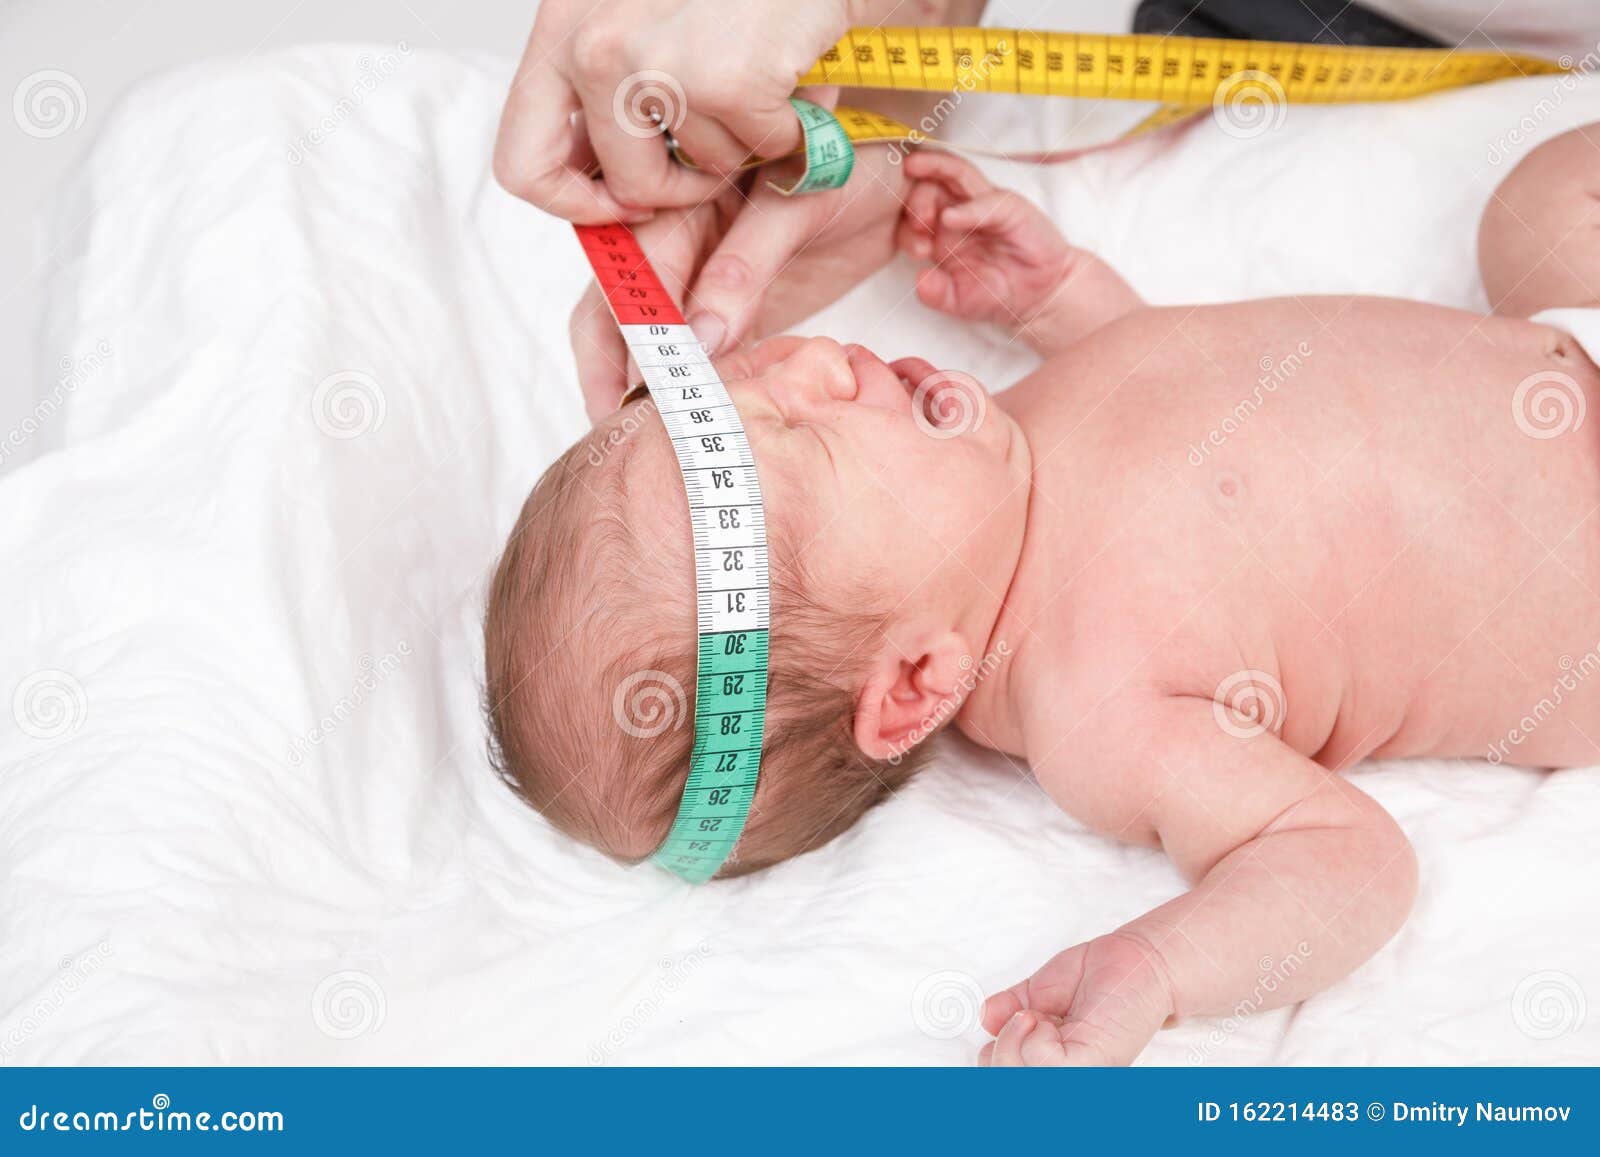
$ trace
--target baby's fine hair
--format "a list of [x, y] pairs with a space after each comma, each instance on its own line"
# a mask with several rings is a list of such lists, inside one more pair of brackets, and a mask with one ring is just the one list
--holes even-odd
[[[486, 701], [492, 763], [511, 788], [564, 832], [627, 864], [645, 860], [663, 842], [677, 813], [692, 750], [697, 648], [689, 527], [685, 517], [682, 552], [665, 558], [645, 546], [626, 519], [627, 458], [644, 430], [622, 439], [603, 426], [571, 447], [540, 479], [522, 508], [491, 582], [485, 619]], [[851, 827], [862, 814], [910, 778], [928, 758], [926, 741], [892, 761], [868, 758], [855, 743], [851, 724], [866, 662], [888, 616], [826, 607], [809, 593], [815, 589], [769, 495], [771, 614], [768, 702], [760, 776], [746, 828], [719, 877], [748, 873], [820, 846]], [[648, 401], [634, 418], [654, 419]], [[675, 476], [652, 483], [680, 486]]]

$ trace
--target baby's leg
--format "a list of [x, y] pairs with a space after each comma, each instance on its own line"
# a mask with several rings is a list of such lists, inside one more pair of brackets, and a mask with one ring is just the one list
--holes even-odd
[[1523, 318], [1547, 308], [1600, 306], [1600, 121], [1564, 133], [1531, 151], [1500, 184], [1482, 218], [1479, 236], [1479, 267], [1494, 312]]

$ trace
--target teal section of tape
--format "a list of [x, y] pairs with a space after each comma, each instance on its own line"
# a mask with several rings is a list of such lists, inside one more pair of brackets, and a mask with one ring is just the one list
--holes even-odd
[[854, 148], [844, 128], [830, 111], [812, 102], [797, 98], [789, 98], [798, 115], [803, 130], [805, 169], [800, 178], [787, 187], [768, 181], [769, 186], [781, 194], [790, 195], [834, 189], [846, 185], [854, 165]]
[[673, 826], [653, 858], [656, 863], [691, 883], [708, 882], [732, 853], [747, 820], [758, 779], [765, 720], [768, 670], [768, 630], [704, 633], [699, 636], [694, 742], [687, 781]]

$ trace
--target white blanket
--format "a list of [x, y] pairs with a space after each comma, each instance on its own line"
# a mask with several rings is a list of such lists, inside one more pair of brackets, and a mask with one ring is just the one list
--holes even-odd
[[[311, 50], [197, 67], [148, 84], [125, 102], [63, 198], [44, 344], [63, 381], [25, 433], [48, 453], [0, 476], [0, 672], [0, 1062], [821, 1062], [970, 1063], [976, 997], [1172, 895], [1181, 881], [1163, 857], [1084, 832], [1006, 762], [950, 740], [935, 767], [829, 848], [750, 878], [694, 890], [648, 865], [626, 871], [559, 836], [489, 772], [479, 705], [484, 578], [527, 488], [584, 426], [564, 329], [586, 273], [570, 231], [494, 188], [486, 170], [506, 65], [388, 48]], [[1473, 252], [1477, 219], [1494, 185], [1529, 145], [1600, 113], [1595, 91], [1540, 78], [1388, 108], [1291, 109], [1280, 127], [1246, 140], [1214, 126], [1039, 172], [997, 167], [1158, 302], [1353, 289], [1483, 308]], [[1586, 996], [1600, 997], [1600, 878], [1594, 859], [1600, 770], [1541, 772], [1435, 760], [1359, 770], [1355, 778], [1395, 813], [1418, 847], [1424, 879], [1416, 913], [1395, 941], [1357, 974], [1299, 1008], [1183, 1025], [1160, 1035], [1145, 1060], [1160, 1063], [1564, 1062], [1600, 1057], [1600, 1012], [1583, 1018]], [[987, 340], [922, 310], [897, 264], [804, 328], [976, 370], [1002, 385], [1027, 368]], [[1078, 113], [1068, 105], [972, 101], [955, 126], [1024, 148], [1059, 137]]]

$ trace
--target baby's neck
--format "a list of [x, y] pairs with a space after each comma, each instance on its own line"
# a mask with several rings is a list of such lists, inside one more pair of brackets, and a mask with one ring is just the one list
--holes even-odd
[[1028, 683], [1022, 672], [1033, 649], [1028, 645], [1034, 637], [1027, 625], [1032, 612], [1018, 605], [1031, 585], [1020, 581], [1029, 562], [1038, 553], [1030, 550], [1031, 534], [1040, 522], [1029, 446], [1028, 495], [1024, 523], [1002, 599], [986, 621], [987, 631], [973, 631], [973, 641], [978, 647], [969, 676], [974, 683], [954, 721], [958, 731], [977, 744], [1020, 758], [1026, 758], [1023, 727], [1022, 690]]

